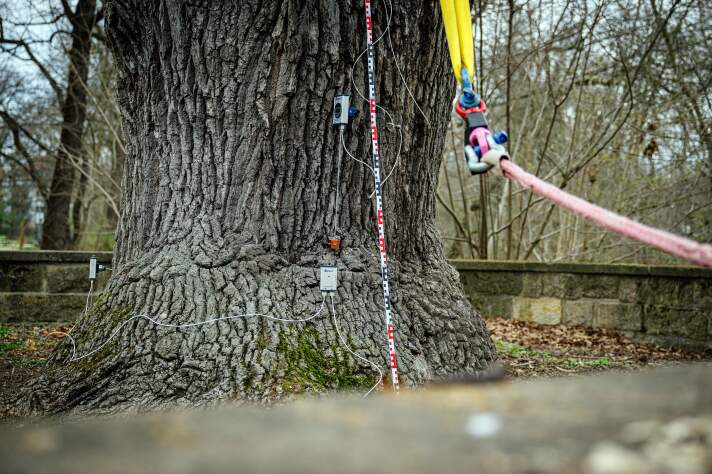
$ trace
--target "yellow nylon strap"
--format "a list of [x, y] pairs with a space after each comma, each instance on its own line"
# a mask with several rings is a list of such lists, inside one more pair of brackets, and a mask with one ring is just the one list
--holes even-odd
[[469, 0], [440, 0], [440, 4], [443, 17], [448, 47], [454, 74], [458, 81], [461, 82], [461, 71], [463, 66], [467, 69], [471, 83], [474, 78], [474, 50], [470, 11]]
[[[474, 41], [472, 31], [472, 24], [470, 10], [469, 0], [455, 0], [455, 7], [458, 25], [461, 60], [469, 75], [470, 83], [473, 83], [474, 71]], [[457, 74], [459, 77], [460, 73], [458, 70]]]
[[457, 20], [455, 8], [454, 0], [440, 0], [440, 4], [443, 17], [444, 25], [450, 57], [454, 74], [459, 83], [460, 81], [460, 73], [462, 66], [460, 51], [460, 45]]

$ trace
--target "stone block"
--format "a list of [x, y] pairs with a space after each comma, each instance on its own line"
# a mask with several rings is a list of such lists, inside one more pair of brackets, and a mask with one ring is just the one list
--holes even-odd
[[521, 296], [530, 297], [537, 297], [541, 296], [542, 292], [543, 282], [543, 274], [539, 273], [532, 272], [528, 273], [523, 273], [523, 286]]
[[562, 322], [567, 325], [574, 326], [592, 326], [593, 322], [594, 306], [595, 300], [591, 299], [580, 299], [578, 300], [564, 300], [562, 307]]
[[694, 306], [701, 300], [702, 294], [702, 286], [699, 281], [692, 279], [679, 279], [676, 281], [677, 285], [676, 304], [670, 306], [687, 307]]
[[36, 293], [0, 293], [0, 322], [34, 322], [75, 321], [84, 309], [86, 294], [58, 294]]
[[638, 290], [640, 282], [637, 278], [629, 277], [621, 277], [619, 281], [618, 290], [618, 299], [623, 302], [634, 303], [638, 301]]
[[562, 309], [562, 301], [557, 298], [544, 297], [540, 298], [516, 297], [513, 299], [512, 310], [514, 319], [527, 321], [531, 321], [543, 324], [553, 325], [561, 323]]
[[5, 292], [20, 292], [33, 291], [37, 292], [44, 291], [44, 278], [45, 266], [41, 264], [37, 265], [14, 264], [0, 266], [0, 291]]
[[699, 279], [675, 278], [649, 278], [641, 282], [638, 300], [646, 304], [661, 305], [671, 307], [685, 308], [690, 307], [699, 307], [706, 308], [711, 306], [712, 300], [712, 285], [707, 284], [707, 280]]
[[521, 294], [523, 283], [523, 276], [521, 273], [509, 272], [462, 271], [461, 278], [465, 291], [469, 294], [473, 294], [478, 293], [482, 294], [505, 295], [517, 295]]
[[52, 293], [78, 293], [88, 291], [89, 287], [88, 272], [88, 265], [84, 266], [78, 265], [49, 265], [46, 269], [46, 278], [47, 284], [46, 291]]
[[472, 294], [466, 290], [465, 295], [470, 303], [475, 309], [479, 311], [484, 312], [484, 307], [486, 306], [488, 297], [490, 295], [476, 294]]
[[513, 298], [509, 296], [504, 296], [500, 297], [496, 297], [490, 298], [490, 303], [489, 310], [491, 317], [498, 317], [502, 318], [511, 319], [512, 318], [513, 308], [512, 309], [513, 303], [512, 302]]
[[709, 332], [709, 318], [708, 311], [697, 308], [689, 308], [685, 309], [668, 307], [659, 305], [644, 305], [644, 327], [648, 335], [659, 336], [681, 336], [693, 339], [702, 340], [706, 339]]
[[542, 274], [542, 296], [553, 297], [563, 299], [576, 299], [580, 298], [582, 294], [581, 283], [581, 275], [561, 273]]
[[694, 303], [695, 306], [705, 308], [712, 308], [712, 279], [698, 279], [697, 282], [699, 289], [699, 293], [697, 299]]
[[[89, 291], [90, 283], [88, 279], [88, 261], [87, 264], [57, 265], [49, 265], [46, 267], [45, 278], [46, 282], [45, 291], [49, 293], [84, 293]], [[105, 285], [111, 272], [107, 271], [98, 272], [97, 278], [94, 284], [94, 290], [101, 290]]]
[[642, 310], [640, 305], [636, 304], [621, 303], [616, 300], [611, 301], [596, 301], [594, 304], [594, 327], [607, 328], [621, 330], [641, 331], [642, 327]]
[[619, 286], [618, 288], [619, 278], [620, 277], [612, 275], [582, 275], [580, 282], [582, 294], [584, 297], [595, 298], [618, 298]]
[[639, 287], [638, 296], [638, 301], [645, 304], [656, 305], [662, 305], [670, 307], [680, 305], [680, 281], [669, 278], [651, 277], [642, 281]]
[[511, 319], [512, 317], [512, 296], [478, 295], [478, 296], [468, 298], [473, 306], [483, 317], [488, 318], [497, 317]]

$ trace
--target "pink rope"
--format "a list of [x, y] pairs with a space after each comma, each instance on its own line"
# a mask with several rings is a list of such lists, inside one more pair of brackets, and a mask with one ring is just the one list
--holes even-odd
[[528, 188], [557, 205], [574, 213], [593, 223], [611, 231], [638, 241], [701, 266], [712, 267], [712, 245], [704, 244], [664, 231], [645, 225], [588, 202], [580, 198], [570, 194], [550, 184], [525, 171], [510, 160], [502, 159], [500, 165], [504, 175], [508, 178]]

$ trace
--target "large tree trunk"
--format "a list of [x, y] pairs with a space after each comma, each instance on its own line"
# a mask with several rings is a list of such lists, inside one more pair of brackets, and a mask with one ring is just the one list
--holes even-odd
[[72, 44], [68, 54], [69, 59], [67, 88], [61, 110], [62, 116], [62, 127], [60, 135], [60, 143], [47, 202], [41, 248], [46, 249], [68, 249], [73, 241], [69, 226], [70, 210], [76, 175], [76, 166], [71, 162], [81, 163], [82, 147], [82, 139], [85, 123], [87, 99], [87, 84], [91, 46], [92, 31], [95, 23], [96, 0], [79, 0], [74, 13], [68, 12], [69, 18], [72, 24]]
[[[341, 277], [335, 304], [342, 331], [358, 353], [386, 368], [388, 358], [372, 198], [373, 178], [365, 167], [349, 159], [342, 163], [338, 198], [341, 202], [338, 223], [333, 222], [339, 136], [331, 126], [332, 97], [338, 92], [355, 92], [348, 81], [351, 65], [365, 45], [364, 7], [361, 0], [198, 2], [115, 0], [110, 3], [107, 30], [117, 62], [119, 93], [127, 145], [121, 219], [111, 279], [100, 301], [76, 330], [79, 356], [100, 345], [128, 315], [147, 314], [173, 324], [193, 323], [217, 316], [258, 312], [286, 318], [310, 316], [320, 305], [319, 264], [336, 260]], [[396, 336], [401, 382], [408, 386], [455, 374], [474, 374], [491, 363], [496, 354], [483, 321], [466, 300], [456, 271], [446, 262], [435, 222], [434, 194], [453, 87], [439, 13], [435, 2], [395, 1], [391, 33], [396, 54], [411, 88], [432, 121], [430, 129], [410, 100], [383, 39], [377, 47], [377, 86], [380, 102], [402, 118], [405, 132], [400, 166], [384, 187]], [[131, 406], [156, 407], [169, 403], [202, 404], [221, 399], [272, 400], [293, 392], [367, 386], [375, 381], [372, 368], [345, 353], [326, 310], [309, 323], [286, 324], [254, 316], [186, 329], [163, 328], [141, 318], [127, 324], [113, 342], [94, 355], [73, 365], [74, 381], [60, 399], [71, 407], [116, 410]], [[347, 133], [346, 140], [355, 156], [368, 160], [370, 148], [367, 113]], [[321, 242], [335, 223], [342, 231], [344, 249], [337, 259]], [[398, 133], [383, 130], [386, 172], [394, 165]], [[385, 5], [379, 1], [374, 8], [377, 38], [386, 24]], [[356, 67], [356, 85], [365, 90], [365, 55]]]

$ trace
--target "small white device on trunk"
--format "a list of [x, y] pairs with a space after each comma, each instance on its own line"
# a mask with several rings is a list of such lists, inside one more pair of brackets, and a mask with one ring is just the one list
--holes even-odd
[[337, 266], [320, 266], [320, 290], [324, 293], [328, 293], [335, 292], [337, 288]]
[[98, 266], [99, 267], [96, 256], [92, 256], [90, 257], [89, 270], [89, 279], [91, 280], [95, 280], [97, 276], [99, 270]]
[[343, 95], [336, 95], [334, 98], [333, 123], [332, 121], [333, 126], [342, 126], [349, 125], [349, 118], [350, 96], [341, 94]]

